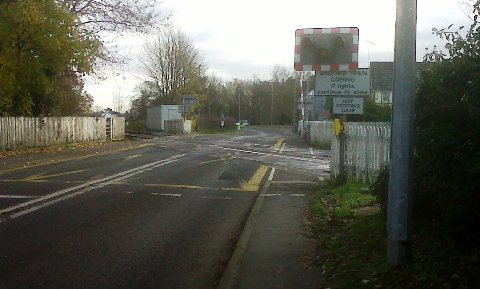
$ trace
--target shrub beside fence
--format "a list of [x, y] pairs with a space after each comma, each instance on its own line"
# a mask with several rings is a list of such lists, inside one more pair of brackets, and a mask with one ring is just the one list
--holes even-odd
[[[67, 144], [94, 141], [104, 141], [107, 139], [106, 128], [106, 119], [99, 117], [0, 117], [0, 150], [13, 150], [22, 147], [37, 147]], [[110, 137], [114, 140], [124, 139], [125, 135], [125, 119], [121, 117], [112, 118], [112, 129]]]

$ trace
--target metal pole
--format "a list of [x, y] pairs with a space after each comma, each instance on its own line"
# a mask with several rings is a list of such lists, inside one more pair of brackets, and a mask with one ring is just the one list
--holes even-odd
[[240, 93], [238, 90], [238, 122], [240, 122], [240, 115], [241, 117], [240, 112]]
[[409, 261], [411, 250], [411, 179], [411, 168], [413, 152], [414, 99], [415, 90], [416, 40], [416, 30], [417, 4], [416, 0], [397, 0], [397, 8], [394, 59], [394, 74], [392, 118], [392, 131], [390, 171], [388, 201], [387, 230], [388, 237], [387, 246], [387, 259], [390, 265], [395, 266], [404, 264]]
[[272, 88], [271, 99], [271, 115], [270, 120], [272, 126], [273, 124], [273, 96], [274, 92], [273, 81], [271, 84]]
[[297, 79], [295, 76], [294, 82], [294, 86], [293, 103], [292, 121], [293, 126], [293, 130], [295, 133], [296, 121], [296, 95], [297, 83]]
[[185, 97], [182, 97], [182, 101], [183, 113], [183, 119], [186, 120], [185, 104]]

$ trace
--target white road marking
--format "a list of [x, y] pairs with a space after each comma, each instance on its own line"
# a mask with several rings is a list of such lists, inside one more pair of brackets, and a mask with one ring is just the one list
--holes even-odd
[[0, 195], [0, 199], [33, 199], [39, 197], [37, 196], [20, 195]]
[[296, 160], [308, 162], [317, 162], [317, 160], [308, 158], [305, 158], [290, 156], [275, 154], [259, 152], [247, 150], [231, 148], [218, 146], [214, 145], [210, 145], [210, 146], [221, 149], [235, 151], [235, 154], [239, 154], [240, 152], [252, 154], [261, 155], [278, 157], [283, 158]]
[[[144, 172], [148, 168], [156, 168], [177, 161], [181, 157], [185, 156], [187, 154], [180, 154], [182, 155], [177, 155], [170, 158], [146, 164], [142, 166], [131, 169], [100, 179], [92, 181], [76, 186], [60, 190], [56, 192], [10, 207], [0, 210], [0, 215], [6, 215], [10, 214], [9, 218], [15, 218], [37, 210], [47, 206], [85, 193], [92, 190], [106, 186]], [[45, 201], [47, 202], [28, 208], [30, 206]], [[19, 209], [21, 211], [14, 212]], [[54, 200], [47, 201], [51, 199]]]
[[280, 196], [283, 194], [261, 194], [260, 196], [267, 197], [271, 197]]
[[290, 194], [291, 196], [296, 197], [305, 197], [305, 194]]
[[171, 194], [165, 193], [166, 194], [161, 193], [163, 194], [156, 193], [152, 193], [152, 195], [168, 196], [169, 197], [182, 197], [182, 194]]
[[284, 181], [274, 181], [271, 183], [278, 184], [310, 184], [315, 185], [319, 183], [317, 182], [312, 181], [294, 180], [288, 180]]
[[314, 156], [314, 153], [312, 148], [310, 146], [310, 149], [309, 147], [310, 155]]
[[270, 175], [269, 173], [268, 181], [272, 181], [275, 173], [275, 169], [276, 170], [273, 166], [271, 169]]
[[283, 143], [283, 144], [279, 152], [281, 154], [282, 154], [284, 149], [285, 149], [286, 143]]
[[233, 198], [229, 197], [211, 197], [203, 196], [202, 199], [211, 200], [230, 200]]

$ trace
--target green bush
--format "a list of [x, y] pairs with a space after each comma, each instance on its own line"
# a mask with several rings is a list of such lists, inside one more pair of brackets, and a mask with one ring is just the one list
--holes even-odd
[[389, 166], [385, 164], [379, 171], [374, 181], [370, 185], [370, 190], [373, 196], [375, 196], [377, 203], [380, 207], [381, 213], [385, 220], [387, 215], [388, 197], [388, 193], [389, 171]]
[[480, 186], [480, 49], [480, 39], [480, 1], [471, 2], [471, 15], [472, 23], [466, 33], [452, 32], [451, 26], [443, 29], [433, 29], [434, 33], [448, 42], [445, 46], [448, 55], [435, 49], [425, 56], [425, 60], [431, 62], [421, 75], [421, 83], [417, 92], [416, 107], [414, 178], [414, 219], [422, 220], [430, 226], [436, 225], [436, 233], [440, 233], [442, 237], [456, 239], [458, 245], [468, 244], [465, 248], [472, 249], [471, 244], [478, 246], [480, 227], [478, 221], [480, 214], [480, 195], [477, 190]]
[[130, 119], [129, 121], [128, 119], [126, 126], [126, 130], [140, 132], [145, 132], [147, 131], [146, 120], [144, 119], [135, 119], [137, 120]]
[[463, 239], [467, 236], [478, 236], [480, 232], [478, 222], [480, 215], [480, 195], [477, 190], [480, 186], [480, 74], [480, 57], [472, 56], [464, 56], [433, 64], [422, 75], [422, 82], [418, 92], [416, 102], [415, 157], [414, 161], [415, 171], [414, 195], [416, 207], [414, 211], [417, 217], [429, 219], [442, 224], [442, 232], [451, 237], [457, 236]]

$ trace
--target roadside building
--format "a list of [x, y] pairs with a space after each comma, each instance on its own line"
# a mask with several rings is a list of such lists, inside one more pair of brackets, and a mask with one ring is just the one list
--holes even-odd
[[[393, 76], [394, 62], [370, 62], [371, 88], [371, 95], [375, 102], [375, 103], [383, 105], [392, 105], [393, 89]], [[416, 67], [417, 81], [420, 80], [420, 73], [425, 67], [426, 63], [421, 62], [417, 62]]]

